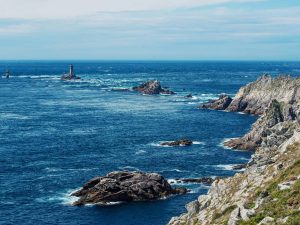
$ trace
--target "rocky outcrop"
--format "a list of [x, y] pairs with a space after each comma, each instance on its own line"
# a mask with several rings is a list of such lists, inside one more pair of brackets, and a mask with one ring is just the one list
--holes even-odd
[[140, 92], [144, 94], [150, 95], [163, 94], [167, 94], [171, 95], [176, 93], [167, 89], [162, 88], [162, 87], [159, 81], [155, 80], [151, 80], [144, 83], [139, 86], [135, 87], [133, 87], [134, 92], [135, 91], [136, 91]]
[[[260, 147], [263, 139], [267, 139], [263, 142], [269, 146], [280, 145], [283, 141], [292, 136], [293, 132], [293, 126], [290, 125], [296, 122], [300, 112], [299, 105], [296, 101], [292, 104], [283, 102], [279, 102], [275, 99], [273, 99], [267, 109], [264, 113], [253, 125], [250, 132], [243, 136], [245, 137], [232, 139], [224, 143], [225, 146], [235, 149], [244, 150], [251, 150], [253, 151]], [[278, 141], [278, 134], [285, 134], [284, 139]]]
[[236, 112], [243, 112], [258, 115], [262, 115], [266, 111], [273, 100], [275, 99], [279, 102], [283, 102], [287, 104], [291, 104], [299, 99], [300, 95], [300, 78], [294, 79], [289, 76], [281, 76], [274, 78], [268, 75], [264, 75], [254, 82], [247, 85], [241, 88], [231, 103], [225, 110]]
[[[260, 147], [253, 156], [251, 161], [248, 164], [244, 173], [237, 173], [234, 177], [223, 179], [217, 179], [212, 185], [207, 195], [202, 195], [197, 200], [190, 203], [186, 206], [188, 212], [178, 217], [172, 218], [168, 225], [195, 224], [208, 225], [223, 224], [236, 225], [241, 221], [250, 221], [246, 224], [257, 224], [262, 221], [262, 225], [269, 215], [277, 215], [274, 219], [274, 223], [267, 224], [283, 224], [279, 221], [293, 221], [293, 213], [298, 216], [300, 204], [298, 192], [296, 191], [300, 182], [300, 176], [297, 175], [300, 173], [300, 128], [299, 124], [294, 129], [292, 137], [288, 138], [279, 147]], [[285, 197], [283, 192], [287, 189], [282, 188], [283, 184], [288, 184], [288, 188], [291, 193]], [[278, 199], [277, 195], [283, 198], [284, 199]], [[284, 211], [288, 208], [290, 213]], [[290, 218], [284, 214], [291, 215]], [[278, 187], [274, 188], [275, 183]], [[282, 223], [285, 224], [294, 224], [292, 223]]]
[[187, 189], [180, 187], [172, 188], [170, 184], [160, 175], [156, 173], [130, 172], [126, 171], [119, 171], [110, 173], [105, 176], [101, 177], [96, 177], [87, 182], [81, 189], [71, 194], [80, 198], [72, 204], [74, 205], [97, 204], [105, 204], [113, 202], [119, 202], [142, 201], [153, 200], [167, 197], [171, 195], [178, 194], [182, 194], [187, 192]]
[[209, 102], [202, 105], [201, 108], [208, 109], [221, 110], [225, 110], [229, 106], [232, 101], [232, 98], [229, 96], [225, 94], [223, 94], [219, 96], [219, 99], [209, 101]]
[[193, 141], [186, 139], [183, 139], [174, 141], [169, 142], [165, 142], [159, 144], [162, 146], [191, 146], [193, 143]]
[[[273, 79], [268, 76], [263, 76], [255, 82], [243, 87], [226, 110], [233, 111], [238, 111], [261, 115], [257, 122], [253, 124], [251, 131], [242, 138], [234, 139], [227, 142], [224, 144], [233, 148], [256, 150], [250, 161], [245, 167], [245, 172], [237, 174], [233, 177], [214, 181], [207, 195], [202, 195], [197, 200], [190, 203], [186, 206], [188, 212], [178, 217], [172, 218], [168, 225], [195, 224], [208, 225], [223, 224], [236, 225], [242, 221], [248, 221], [247, 224], [293, 224], [293, 221], [299, 221], [299, 213], [300, 201], [299, 192], [300, 178], [300, 118], [299, 79], [293, 79], [289, 76], [283, 77], [283, 76]], [[290, 190], [289, 194], [284, 193], [287, 185]]]

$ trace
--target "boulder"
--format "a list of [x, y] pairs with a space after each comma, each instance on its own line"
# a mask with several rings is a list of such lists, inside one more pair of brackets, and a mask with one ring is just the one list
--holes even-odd
[[136, 91], [140, 92], [144, 94], [150, 95], [163, 94], [171, 94], [169, 95], [175, 94], [174, 92], [167, 89], [162, 88], [162, 87], [159, 81], [157, 80], [151, 80], [144, 83], [139, 86], [135, 87], [133, 87], [133, 90]]
[[225, 94], [221, 94], [218, 99], [212, 100], [207, 103], [203, 104], [201, 107], [205, 109], [223, 110], [224, 110], [229, 106], [232, 101], [232, 98], [229, 96]]
[[187, 192], [187, 188], [180, 187], [172, 188], [170, 184], [160, 175], [156, 173], [133, 172], [123, 171], [117, 171], [109, 173], [105, 176], [100, 177], [96, 177], [87, 182], [81, 189], [71, 194], [73, 196], [79, 197], [79, 199], [72, 204], [74, 205], [97, 204], [105, 204], [113, 202], [122, 202], [141, 201], [154, 200], [167, 197], [171, 195], [178, 194], [183, 194]]
[[193, 141], [186, 139], [180, 139], [182, 140], [178, 140], [169, 142], [164, 142], [159, 145], [166, 146], [191, 146], [193, 143]]

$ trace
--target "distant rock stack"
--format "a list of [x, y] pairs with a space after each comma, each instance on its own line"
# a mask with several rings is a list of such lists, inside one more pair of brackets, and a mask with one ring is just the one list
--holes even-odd
[[71, 80], [80, 79], [80, 77], [78, 77], [75, 75], [73, 63], [72, 65], [71, 63], [70, 67], [69, 72], [68, 74], [64, 74], [61, 78], [63, 80]]

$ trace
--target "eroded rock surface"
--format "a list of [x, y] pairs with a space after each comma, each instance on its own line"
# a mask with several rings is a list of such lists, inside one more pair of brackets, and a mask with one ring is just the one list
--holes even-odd
[[97, 204], [106, 204], [112, 202], [121, 202], [142, 201], [153, 200], [167, 197], [171, 195], [178, 194], [183, 194], [187, 192], [187, 189], [180, 187], [172, 188], [170, 184], [160, 175], [156, 173], [131, 172], [125, 171], [115, 171], [117, 172], [112, 172], [102, 177], [96, 177], [87, 182], [81, 189], [71, 194], [80, 198], [72, 204], [74, 205]]

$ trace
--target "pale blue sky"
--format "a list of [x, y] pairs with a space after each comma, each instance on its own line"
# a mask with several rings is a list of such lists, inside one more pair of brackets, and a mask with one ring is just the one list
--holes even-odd
[[0, 59], [87, 59], [112, 60], [116, 59], [133, 60], [273, 60], [300, 60], [300, 0], [294, 0], [135, 0], [25, 0], [0, 0], [1, 9], [0, 18]]

